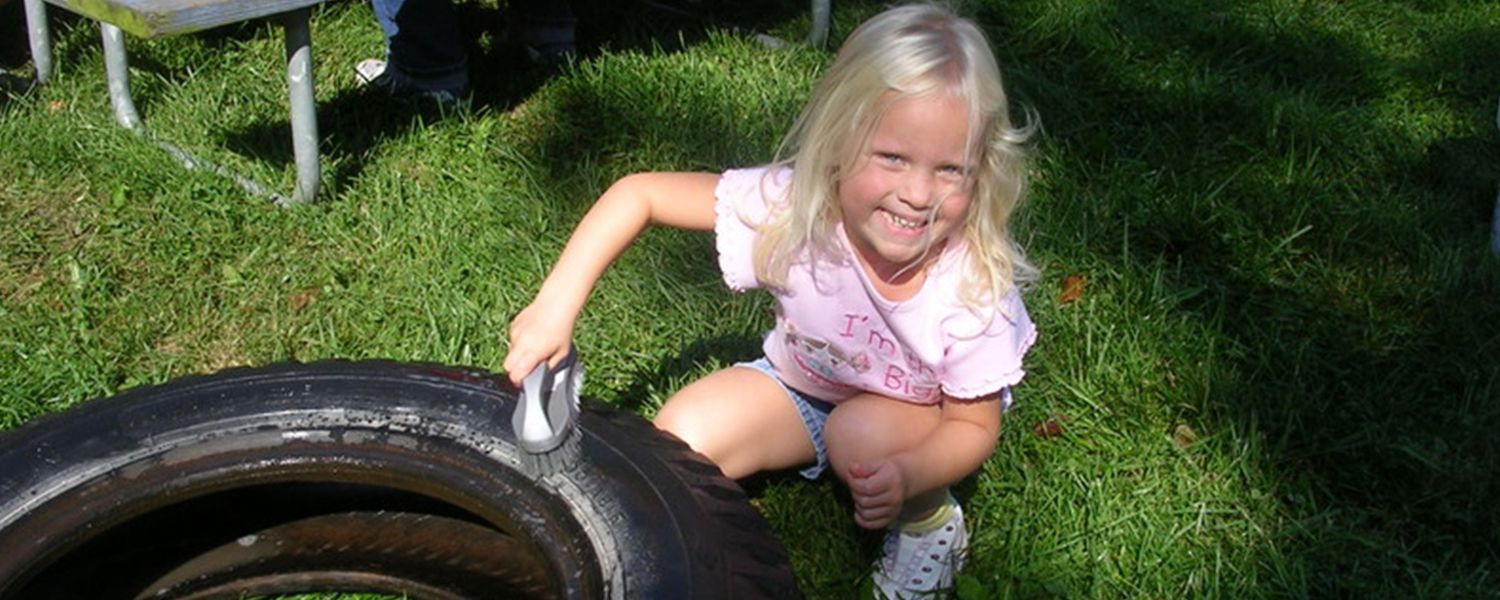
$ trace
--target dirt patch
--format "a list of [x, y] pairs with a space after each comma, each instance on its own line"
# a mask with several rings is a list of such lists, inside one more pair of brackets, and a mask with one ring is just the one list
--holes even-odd
[[71, 252], [92, 234], [95, 215], [87, 200], [87, 192], [84, 188], [36, 193], [29, 193], [0, 179], [0, 298], [10, 303], [24, 303], [35, 290], [54, 278], [63, 276], [58, 270], [56, 258]]

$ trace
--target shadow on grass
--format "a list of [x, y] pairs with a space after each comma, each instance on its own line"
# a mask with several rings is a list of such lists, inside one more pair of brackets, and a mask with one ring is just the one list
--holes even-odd
[[[786, 0], [751, 7], [731, 2], [608, 2], [601, 0], [573, 2], [578, 21], [577, 40], [580, 61], [602, 50], [676, 51], [705, 39], [711, 30], [764, 31], [807, 9], [807, 2]], [[397, 101], [368, 90], [350, 90], [318, 105], [317, 112], [325, 164], [337, 165], [325, 179], [325, 194], [334, 194], [359, 175], [362, 165], [358, 158], [370, 149], [412, 130], [413, 125], [447, 117], [445, 109], [432, 103]], [[508, 22], [505, 10], [472, 2], [455, 4], [469, 55], [472, 89], [470, 107], [461, 110], [506, 112], [530, 97], [562, 67], [529, 61], [524, 49], [500, 40]], [[295, 161], [288, 136], [289, 120], [260, 122], [227, 134], [223, 145], [235, 153], [287, 167]], [[205, 45], [232, 39], [255, 24], [223, 28], [207, 34]], [[596, 131], [631, 124], [606, 113], [592, 119], [600, 124]]]
[[27, 40], [26, 22], [22, 2], [14, 0], [0, 0], [0, 70], [18, 69], [30, 60], [30, 52]]
[[[1048, 128], [1043, 145], [1070, 174], [1051, 174], [1052, 179], [1099, 182], [1099, 188], [1068, 189], [1082, 197], [1045, 199], [1034, 222], [1056, 239], [1082, 243], [1092, 255], [1136, 263], [1143, 273], [1178, 264], [1170, 284], [1192, 299], [1177, 309], [1240, 348], [1207, 411], [1262, 437], [1283, 482], [1286, 511], [1299, 528], [1288, 547], [1308, 576], [1307, 588], [1292, 594], [1332, 597], [1454, 588], [1473, 592], [1500, 560], [1500, 485], [1494, 473], [1500, 442], [1490, 433], [1500, 426], [1500, 274], [1483, 250], [1497, 174], [1493, 136], [1424, 139], [1423, 125], [1399, 118], [1448, 110], [1458, 122], [1487, 124], [1493, 103], [1493, 65], [1500, 54], [1500, 37], [1484, 24], [1437, 33], [1417, 58], [1392, 63], [1318, 12], [1251, 20], [1231, 2], [1122, 5], [1052, 31], [998, 6], [990, 15], [1019, 46], [1003, 61], [1022, 65], [1011, 82], [1042, 112]], [[1444, 100], [1438, 111], [1402, 111], [1392, 97], [1412, 87]], [[1089, 26], [1109, 31], [1088, 36]]]
[[[359, 175], [363, 167], [360, 157], [370, 150], [411, 131], [421, 124], [452, 117], [456, 111], [507, 111], [536, 91], [554, 73], [550, 67], [530, 63], [521, 47], [489, 42], [490, 36], [505, 30], [504, 16], [497, 8], [459, 2], [456, 7], [462, 32], [466, 39], [472, 75], [472, 93], [465, 107], [442, 106], [427, 100], [398, 100], [372, 89], [349, 89], [316, 104], [324, 167], [332, 167], [324, 177], [324, 197], [331, 197]], [[295, 160], [288, 133], [291, 124], [286, 118], [259, 122], [225, 134], [224, 146], [234, 152], [287, 167]], [[354, 65], [350, 64], [341, 69], [352, 77]], [[373, 17], [369, 24], [371, 28], [379, 27]]]
[[761, 354], [761, 337], [745, 335], [696, 340], [676, 354], [663, 358], [649, 368], [630, 374], [628, 379], [631, 383], [620, 391], [616, 405], [638, 414], [652, 413], [657, 407], [650, 406], [648, 402], [654, 392], [659, 393], [665, 390], [669, 394], [674, 391], [670, 387], [673, 382], [681, 381], [690, 374], [696, 372], [705, 364], [718, 361], [727, 366], [739, 362], [757, 359]]

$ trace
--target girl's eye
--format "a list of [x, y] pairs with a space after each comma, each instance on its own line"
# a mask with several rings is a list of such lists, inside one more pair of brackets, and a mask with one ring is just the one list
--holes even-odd
[[961, 178], [965, 175], [965, 171], [962, 167], [955, 165], [947, 165], [939, 168], [939, 173], [946, 177]]
[[877, 159], [883, 163], [892, 164], [900, 164], [903, 160], [901, 156], [893, 153], [879, 152], [877, 155]]

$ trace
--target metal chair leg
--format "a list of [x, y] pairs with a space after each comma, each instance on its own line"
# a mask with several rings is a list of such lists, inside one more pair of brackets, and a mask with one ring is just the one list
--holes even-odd
[[43, 0], [25, 0], [25, 10], [30, 48], [35, 69], [35, 79], [38, 84], [44, 84], [50, 79], [53, 71], [53, 57], [49, 24], [47, 20], [47, 10]]
[[[289, 200], [294, 203], [311, 201], [316, 195], [320, 184], [320, 172], [315, 99], [313, 83], [309, 19], [310, 9], [303, 8], [289, 13], [284, 17], [287, 76], [294, 153], [298, 176], [297, 186]], [[123, 127], [142, 135], [167, 151], [189, 169], [202, 168], [231, 179], [253, 194], [269, 197], [278, 204], [286, 204], [288, 199], [218, 165], [202, 160], [174, 145], [158, 139], [147, 132], [131, 97], [128, 57], [121, 28], [101, 20], [100, 24], [109, 94], [117, 122]], [[38, 83], [46, 83], [53, 73], [52, 48], [44, 0], [25, 0], [29, 38]]]
[[[130, 91], [130, 78], [127, 53], [121, 28], [101, 21], [101, 27], [109, 92], [116, 120], [121, 126], [143, 136], [170, 154], [189, 170], [204, 169], [234, 181], [251, 194], [268, 197], [278, 204], [285, 204], [285, 199], [274, 192], [217, 164], [204, 160], [173, 144], [156, 138], [147, 131], [134, 104]], [[301, 201], [311, 199], [316, 192], [317, 179], [316, 146], [314, 142], [312, 160], [311, 188], [300, 182], [292, 200]], [[312, 99], [310, 77], [306, 76], [310, 63], [303, 62], [303, 79], [307, 90], [305, 103], [310, 106]], [[306, 178], [303, 151], [299, 145], [296, 149], [300, 180]], [[295, 107], [301, 104], [294, 93], [294, 109], [293, 127], [296, 132], [299, 126]], [[316, 141], [316, 126], [313, 122], [310, 138]], [[306, 19], [303, 18], [303, 39], [306, 40]], [[303, 112], [311, 113], [311, 108], [305, 108]], [[302, 131], [308, 126], [302, 125]]]
[[123, 127], [135, 131], [141, 131], [141, 121], [130, 94], [128, 58], [123, 39], [123, 33], [117, 26], [104, 22], [100, 22], [104, 50], [108, 89], [117, 122]]
[[300, 9], [287, 14], [283, 21], [287, 59], [287, 80], [291, 118], [292, 139], [298, 175], [297, 186], [292, 195], [292, 202], [308, 202], [314, 198], [320, 185], [320, 173], [318, 143], [318, 132], [312, 66], [309, 9]]

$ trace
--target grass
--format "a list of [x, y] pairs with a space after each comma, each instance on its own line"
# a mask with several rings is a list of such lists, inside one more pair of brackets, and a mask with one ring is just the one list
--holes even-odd
[[[1163, 0], [985, 0], [965, 7], [990, 31], [1018, 106], [1033, 108], [1044, 126], [1034, 145], [1034, 192], [1022, 222], [1025, 244], [1047, 275], [1027, 296], [1043, 334], [994, 459], [962, 487], [975, 536], [962, 598], [1497, 598], [1500, 447], [1500, 263], [1485, 250], [1497, 183], [1494, 66], [1500, 63], [1500, 3], [1492, 0]], [[766, 161], [829, 54], [809, 47], [764, 48], [743, 32], [755, 28], [793, 39], [806, 30], [806, 5], [781, 1], [754, 13], [731, 2], [699, 1], [697, 21], [619, 3], [578, 1], [586, 59], [555, 74], [515, 68], [516, 55], [494, 41], [504, 14], [487, 2], [464, 4], [479, 76], [475, 106], [449, 114], [395, 104], [353, 89], [351, 65], [380, 51], [380, 35], [365, 4], [327, 3], [312, 18], [325, 167], [323, 203], [282, 211], [209, 174], [182, 171], [158, 148], [116, 128], [110, 116], [95, 28], [63, 18], [56, 26], [59, 74], [54, 83], [0, 105], [0, 429], [130, 387], [235, 365], [367, 356], [498, 367], [508, 319], [529, 300], [575, 221], [612, 179], [640, 169], [717, 169]], [[752, 353], [768, 320], [766, 298], [723, 291], [703, 236], [653, 230], [602, 282], [577, 330], [592, 395], [648, 415], [683, 382]], [[154, 133], [282, 190], [295, 179], [286, 132], [278, 29], [257, 23], [149, 43], [131, 39], [137, 104]], [[774, 475], [749, 482], [758, 505], [782, 537], [809, 598], [849, 598], [860, 585], [878, 538], [854, 528], [839, 486]], [[834, 40], [879, 6], [838, 1]], [[1059, 301], [1066, 277], [1087, 281], [1076, 301]]]

